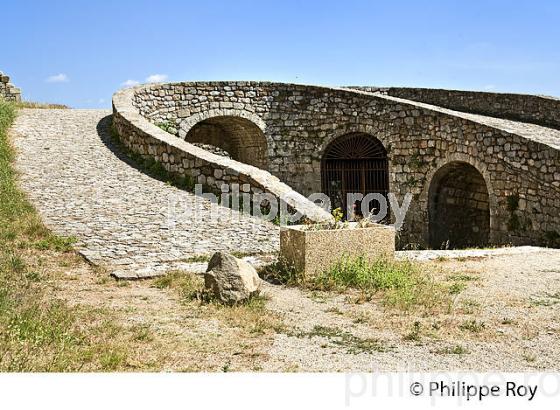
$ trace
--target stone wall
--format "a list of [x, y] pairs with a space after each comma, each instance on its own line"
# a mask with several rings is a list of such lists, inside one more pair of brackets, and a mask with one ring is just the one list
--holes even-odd
[[[129, 93], [134, 114], [153, 123], [164, 124], [171, 133], [162, 133], [175, 144], [189, 140], [197, 124], [212, 118], [220, 118], [223, 123], [235, 118], [250, 121], [262, 131], [265, 143], [259, 148], [267, 154], [262, 160], [266, 170], [304, 195], [321, 191], [321, 160], [326, 147], [334, 139], [352, 132], [368, 133], [381, 141], [388, 152], [389, 160], [390, 189], [401, 202], [408, 192], [414, 197], [399, 237], [400, 247], [429, 245], [429, 190], [435, 173], [446, 164], [456, 161], [472, 165], [483, 177], [488, 192], [489, 212], [489, 244], [545, 244], [560, 231], [560, 152], [552, 146], [537, 140], [531, 140], [508, 131], [447, 112], [447, 110], [389, 96], [354, 90], [260, 82], [199, 82], [194, 83], [158, 84], [138, 87]], [[121, 129], [131, 143], [141, 150], [142, 140], [158, 128], [154, 126], [148, 131], [128, 137], [132, 130]], [[510, 198], [519, 198], [518, 207], [512, 210]], [[243, 149], [244, 139], [241, 134], [237, 138], [238, 149]], [[115, 115], [118, 124], [119, 110], [115, 106]], [[162, 156], [152, 150], [146, 154]], [[513, 218], [519, 223], [511, 224]]]
[[0, 99], [5, 99], [3, 100], [8, 101], [21, 102], [21, 93], [20, 89], [15, 87], [14, 85], [9, 82], [10, 78], [6, 75], [0, 71]]
[[471, 91], [420, 88], [408, 88], [390, 87], [386, 88], [374, 87], [350, 87], [348, 88], [372, 92], [376, 92], [391, 96], [425, 103], [460, 111], [519, 121], [528, 122], [551, 127], [560, 128], [560, 99], [547, 96]]
[[305, 217], [313, 221], [322, 222], [333, 220], [331, 215], [322, 209], [266, 171], [205, 150], [175, 137], [144, 119], [132, 105], [132, 100], [135, 92], [132, 88], [117, 92], [113, 97], [113, 125], [121, 140], [129, 149], [145, 158], [152, 158], [163, 165], [168, 172], [174, 175], [192, 178], [193, 182], [200, 184], [212, 192], [219, 193], [222, 186], [239, 185], [240, 193], [261, 194], [269, 194], [287, 203], [288, 207], [299, 212]]

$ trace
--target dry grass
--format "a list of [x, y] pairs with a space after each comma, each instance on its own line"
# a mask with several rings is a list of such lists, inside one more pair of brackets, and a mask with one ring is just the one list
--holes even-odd
[[33, 109], [68, 109], [69, 107], [65, 105], [61, 104], [44, 103], [27, 101], [23, 101], [15, 104], [16, 108], [17, 108], [26, 109], [24, 108]]
[[148, 371], [177, 370], [181, 371], [258, 370], [264, 350], [271, 342], [275, 329], [282, 326], [281, 321], [265, 309], [265, 299], [257, 298], [244, 305], [229, 308], [202, 300], [200, 278], [174, 273], [157, 281], [150, 288], [150, 282], [132, 283], [112, 280], [104, 270], [91, 268], [72, 251], [73, 239], [56, 236], [45, 227], [33, 207], [18, 187], [13, 167], [14, 153], [7, 136], [7, 129], [16, 116], [17, 106], [0, 102], [0, 241], [0, 371]]
[[243, 330], [248, 335], [261, 335], [283, 331], [282, 318], [266, 309], [266, 296], [256, 296], [244, 303], [231, 306], [226, 306], [214, 300], [204, 289], [203, 277], [189, 272], [175, 271], [152, 281], [154, 286], [161, 289], [168, 288], [176, 292], [183, 303], [191, 305], [198, 305], [204, 316], [217, 319], [229, 326]]
[[426, 311], [430, 312], [449, 311], [451, 304], [450, 294], [458, 294], [466, 287], [460, 282], [448, 283], [444, 281], [436, 281], [431, 273], [420, 264], [407, 261], [397, 261], [382, 258], [372, 261], [363, 257], [351, 258], [343, 256], [339, 261], [318, 275], [311, 277], [307, 277], [287, 269], [280, 263], [266, 267], [261, 270], [260, 274], [270, 280], [276, 281], [290, 285], [297, 285], [315, 291], [347, 293], [353, 298], [355, 303], [360, 303], [376, 299], [381, 301], [385, 306], [405, 311]]
[[378, 352], [385, 352], [393, 350], [393, 346], [389, 345], [385, 342], [374, 338], [366, 338], [358, 337], [351, 333], [335, 327], [331, 327], [316, 325], [311, 331], [294, 334], [294, 336], [301, 338], [307, 337], [308, 338], [318, 337], [326, 339], [331, 345], [343, 348], [347, 353], [354, 354]]
[[58, 237], [47, 230], [34, 210], [16, 184], [16, 175], [13, 169], [14, 152], [8, 140], [7, 129], [15, 118], [17, 107], [13, 104], [0, 102], [0, 218], [2, 222], [0, 226], [0, 371], [44, 371], [117, 370], [126, 366], [126, 348], [115, 341], [115, 336], [122, 330], [112, 321], [109, 313], [91, 309], [71, 308], [62, 301], [47, 297], [50, 282], [54, 277], [51, 271], [75, 264], [75, 256], [71, 250], [72, 239]]

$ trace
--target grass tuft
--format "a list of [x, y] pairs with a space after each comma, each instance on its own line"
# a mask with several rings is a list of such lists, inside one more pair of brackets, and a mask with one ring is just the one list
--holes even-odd
[[473, 333], [480, 333], [486, 326], [484, 322], [474, 320], [469, 320], [465, 321], [459, 325], [459, 329]]
[[153, 286], [160, 289], [165, 289], [167, 288], [175, 290], [184, 301], [189, 301], [201, 299], [202, 285], [202, 279], [188, 272], [176, 271], [170, 271], [166, 275], [156, 278], [153, 282]]
[[444, 306], [448, 309], [450, 303], [443, 286], [436, 283], [430, 275], [423, 271], [419, 265], [409, 261], [393, 261], [384, 258], [371, 261], [363, 257], [351, 258], [343, 257], [340, 261], [322, 273], [312, 278], [307, 279], [308, 286], [316, 290], [344, 291], [349, 288], [358, 290], [368, 296], [381, 292], [383, 300], [386, 305], [404, 310], [408, 310], [416, 306], [420, 306], [430, 309], [434, 309]]
[[276, 315], [269, 311], [266, 307], [267, 298], [261, 295], [255, 295], [243, 303], [239, 303], [234, 305], [225, 305], [220, 303], [211, 296], [204, 287], [204, 282], [202, 276], [190, 272], [172, 271], [164, 276], [157, 278], [153, 281], [153, 286], [162, 289], [170, 289], [176, 292], [184, 303], [198, 303], [213, 317], [222, 320], [231, 326], [240, 328], [250, 334], [257, 335], [261, 335], [271, 331], [278, 332], [283, 331], [284, 326], [280, 318]]
[[408, 341], [412, 341], [419, 342], [421, 339], [421, 324], [419, 321], [415, 321], [413, 324], [411, 332], [407, 334], [403, 337], [403, 340]]
[[460, 345], [456, 345], [454, 346], [446, 347], [438, 349], [433, 353], [440, 354], [444, 355], [442, 354], [448, 355], [452, 354], [453, 355], [460, 355], [469, 354], [468, 350], [464, 347]]
[[28, 101], [23, 101], [21, 102], [15, 103], [15, 107], [19, 109], [27, 109], [25, 108], [32, 109], [68, 109], [69, 107], [65, 105], [61, 104], [44, 103]]

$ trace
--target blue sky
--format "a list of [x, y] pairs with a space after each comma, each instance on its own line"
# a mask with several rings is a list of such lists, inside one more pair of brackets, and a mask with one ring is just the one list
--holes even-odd
[[560, 1], [499, 1], [495, 0], [401, 1], [290, 1], [200, 0], [64, 1], [2, 0], [0, 70], [10, 75], [27, 100], [62, 103], [79, 108], [110, 107], [111, 94], [126, 83], [144, 82], [148, 79], [185, 80], [265, 80], [328, 85], [383, 85], [431, 87], [535, 93], [560, 96]]

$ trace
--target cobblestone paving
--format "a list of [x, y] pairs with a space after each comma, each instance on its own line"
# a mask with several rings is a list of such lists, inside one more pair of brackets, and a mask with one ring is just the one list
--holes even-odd
[[93, 263], [107, 267], [119, 277], [149, 276], [171, 269], [187, 269], [195, 265], [188, 260], [197, 255], [206, 255], [219, 250], [249, 254], [272, 253], [279, 248], [279, 229], [272, 224], [258, 219], [233, 213], [191, 193], [174, 188], [139, 171], [111, 144], [109, 134], [110, 112], [103, 110], [22, 110], [13, 128], [14, 142], [18, 151], [17, 166], [21, 174], [21, 183], [49, 227], [58, 234], [77, 237], [79, 251]]

